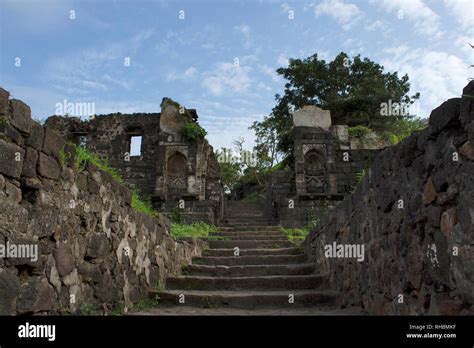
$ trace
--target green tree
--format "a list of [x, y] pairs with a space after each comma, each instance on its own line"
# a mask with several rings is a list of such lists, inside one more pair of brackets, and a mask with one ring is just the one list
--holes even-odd
[[[330, 110], [333, 124], [346, 124], [350, 126], [362, 125], [376, 131], [392, 131], [398, 121], [411, 116], [382, 116], [380, 111], [381, 103], [394, 102], [412, 104], [419, 96], [419, 92], [409, 97], [410, 85], [408, 75], [399, 77], [397, 72], [392, 73], [384, 71], [384, 67], [366, 58], [361, 58], [359, 54], [351, 60], [346, 53], [342, 52], [332, 62], [326, 62], [315, 54], [305, 59], [290, 59], [288, 67], [277, 69], [277, 73], [289, 81], [285, 84], [284, 95], [275, 95], [276, 103], [270, 115], [261, 122], [253, 123], [253, 129], [261, 133], [273, 131], [276, 133], [277, 143], [276, 151], [286, 155], [287, 162], [292, 155], [292, 141], [291, 137], [292, 121], [291, 113], [305, 105], [314, 105]], [[257, 132], [257, 141], [260, 136]]]

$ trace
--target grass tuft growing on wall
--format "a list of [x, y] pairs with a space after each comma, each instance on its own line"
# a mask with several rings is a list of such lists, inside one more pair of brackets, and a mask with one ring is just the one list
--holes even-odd
[[172, 237], [176, 239], [188, 237], [207, 238], [209, 237], [209, 233], [217, 230], [216, 226], [202, 222], [197, 222], [190, 224], [172, 223], [170, 232]]
[[[116, 169], [110, 166], [107, 160], [100, 159], [98, 155], [78, 145], [74, 145], [76, 154], [75, 161], [75, 168], [79, 171], [84, 170], [87, 164], [88, 163], [92, 164], [110, 175], [118, 184], [126, 185], [126, 183]], [[141, 212], [151, 217], [157, 218], [159, 214], [153, 207], [150, 199], [145, 199], [141, 198], [137, 190], [132, 190], [132, 208], [137, 211]], [[65, 162], [67, 159], [63, 149], [61, 156], [62, 161]]]

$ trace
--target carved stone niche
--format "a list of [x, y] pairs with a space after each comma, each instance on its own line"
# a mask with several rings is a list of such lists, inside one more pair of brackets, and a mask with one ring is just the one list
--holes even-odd
[[178, 151], [174, 151], [168, 156], [166, 166], [166, 178], [165, 183], [167, 194], [169, 198], [173, 197], [179, 199], [182, 195], [186, 194], [188, 186], [188, 172], [187, 157], [182, 153]]
[[323, 147], [317, 147], [315, 146], [308, 149], [304, 154], [304, 173], [305, 191], [308, 193], [325, 193], [328, 189], [328, 175], [326, 166], [327, 158]]

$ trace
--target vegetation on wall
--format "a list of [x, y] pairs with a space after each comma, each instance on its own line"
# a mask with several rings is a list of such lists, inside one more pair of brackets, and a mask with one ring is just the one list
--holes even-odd
[[172, 223], [170, 232], [172, 237], [176, 239], [188, 237], [205, 238], [209, 238], [209, 233], [217, 230], [216, 226], [202, 222], [196, 222], [192, 224], [188, 224]]
[[[150, 197], [142, 197], [137, 190], [129, 187], [117, 170], [109, 165], [107, 160], [100, 159], [98, 155], [88, 150], [81, 146], [73, 144], [70, 144], [75, 150], [74, 166], [76, 170], [80, 171], [84, 170], [87, 164], [89, 163], [95, 166], [101, 170], [107, 173], [117, 182], [128, 187], [132, 192], [132, 200], [131, 204], [133, 209], [143, 213], [151, 217], [158, 217], [159, 213], [153, 208]], [[66, 152], [64, 146], [60, 151], [60, 161], [63, 166], [70, 157], [70, 153]]]
[[189, 141], [195, 141], [199, 139], [204, 139], [207, 134], [207, 131], [198, 124], [193, 122], [188, 122], [185, 126], [182, 132], [183, 137], [187, 139]]

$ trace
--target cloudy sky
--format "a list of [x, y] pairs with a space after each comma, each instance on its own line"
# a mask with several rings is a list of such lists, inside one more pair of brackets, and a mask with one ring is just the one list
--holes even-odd
[[209, 132], [208, 138], [214, 147], [230, 146], [232, 139], [242, 136], [247, 139], [247, 148], [253, 144], [253, 134], [247, 126], [270, 112], [275, 103], [274, 95], [283, 91], [284, 81], [274, 73], [278, 67], [286, 66], [288, 58], [304, 58], [315, 53], [330, 61], [342, 50], [352, 56], [360, 54], [382, 64], [386, 70], [409, 74], [413, 92], [419, 91], [422, 95], [418, 107], [420, 116], [427, 117], [432, 109], [448, 98], [459, 96], [469, 77], [474, 75], [474, 54], [467, 42], [474, 44], [474, 2], [470, 0], [394, 0], [246, 1], [196, 0], [190, 1], [112, 0], [93, 1], [89, 0], [0, 0], [1, 59], [0, 64], [0, 85], [9, 90], [14, 98], [21, 99], [31, 106], [35, 119], [43, 119], [55, 113], [56, 104], [65, 101], [95, 103], [96, 113], [123, 112], [156, 112], [163, 97], [170, 97], [189, 108], [197, 108], [200, 122]]

